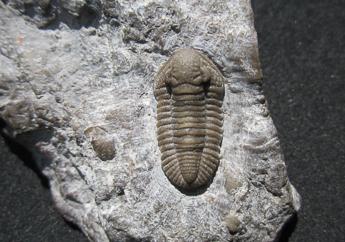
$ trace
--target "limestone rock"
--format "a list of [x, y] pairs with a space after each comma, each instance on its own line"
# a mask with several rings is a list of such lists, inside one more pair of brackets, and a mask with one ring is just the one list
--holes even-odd
[[[32, 151], [41, 170], [50, 182], [51, 192], [57, 208], [64, 217], [77, 225], [91, 241], [273, 241], [286, 221], [300, 208], [299, 195], [289, 182], [275, 127], [270, 117], [261, 87], [262, 77], [258, 58], [257, 39], [249, 0], [206, 1], [188, 0], [179, 1], [161, 0], [157, 1], [91, 0], [30, 1], [10, 0], [0, 2], [0, 117], [7, 125], [5, 131]], [[214, 62], [225, 77], [224, 118], [220, 164], [213, 181], [204, 193], [193, 196], [182, 193], [172, 185], [162, 171], [156, 135], [156, 101], [153, 94], [153, 79], [158, 69], [177, 48], [194, 48], [204, 53]]]

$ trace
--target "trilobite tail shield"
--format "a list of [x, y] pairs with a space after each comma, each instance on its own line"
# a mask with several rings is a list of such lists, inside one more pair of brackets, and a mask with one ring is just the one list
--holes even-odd
[[224, 83], [222, 74], [207, 56], [193, 49], [180, 49], [174, 53], [170, 59], [161, 67], [155, 79], [155, 88], [154, 92], [157, 102], [157, 132], [158, 144], [161, 152], [162, 168], [169, 180], [180, 189], [189, 190], [205, 186], [211, 182], [219, 165], [219, 161], [220, 147], [222, 139], [222, 132], [223, 118], [222, 105], [224, 94]]

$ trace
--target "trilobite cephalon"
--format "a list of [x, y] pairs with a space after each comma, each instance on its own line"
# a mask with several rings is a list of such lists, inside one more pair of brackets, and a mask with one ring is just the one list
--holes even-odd
[[172, 183], [179, 188], [187, 190], [198, 188], [207, 185], [213, 178], [218, 167], [219, 163], [220, 148], [222, 140], [222, 133], [223, 117], [222, 106], [224, 95], [224, 79], [221, 73], [214, 63], [205, 55], [194, 49], [180, 49], [174, 53], [171, 57], [160, 69], [155, 79], [155, 87], [154, 92], [157, 103], [157, 135], [158, 143], [161, 153], [162, 167], [165, 174]]

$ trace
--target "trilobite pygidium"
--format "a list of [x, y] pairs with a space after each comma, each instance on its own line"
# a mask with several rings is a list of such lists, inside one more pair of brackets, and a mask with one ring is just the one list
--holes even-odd
[[222, 139], [222, 130], [223, 118], [222, 105], [224, 94], [224, 82], [222, 74], [211, 60], [203, 54], [193, 49], [180, 49], [174, 53], [172, 57], [161, 67], [155, 79], [155, 88], [154, 93], [157, 100], [157, 134], [158, 142], [161, 153], [162, 167], [164, 172], [170, 181], [179, 188], [189, 190], [207, 185], [213, 178], [218, 167], [219, 163], [220, 146]]

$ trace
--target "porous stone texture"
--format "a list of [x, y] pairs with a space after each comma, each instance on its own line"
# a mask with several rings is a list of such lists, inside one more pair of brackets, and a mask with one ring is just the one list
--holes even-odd
[[[69, 0], [52, 1], [48, 0], [1, 0], [0, 8], [0, 117], [6, 123], [5, 132], [32, 151], [42, 172], [49, 179], [52, 196], [59, 212], [67, 219], [78, 226], [90, 240], [97, 241], [273, 241], [278, 238], [282, 226], [300, 207], [299, 195], [289, 182], [275, 127], [270, 117], [261, 87], [262, 79], [258, 58], [257, 39], [249, 0], [208, 1], [186, 0], [181, 1]], [[165, 62], [174, 51], [185, 47], [197, 49], [205, 54], [218, 66], [225, 78], [224, 118], [220, 165], [211, 185], [201, 194], [184, 194], [172, 185], [162, 171], [156, 135], [156, 101], [153, 94], [153, 79], [161, 64]]]

